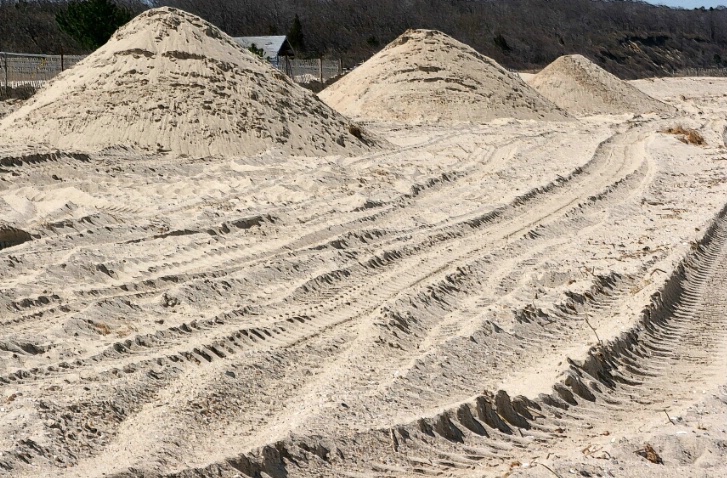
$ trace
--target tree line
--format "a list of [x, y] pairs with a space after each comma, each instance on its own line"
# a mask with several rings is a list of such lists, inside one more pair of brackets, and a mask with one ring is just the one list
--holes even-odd
[[[79, 53], [89, 51], [114, 28], [145, 9], [157, 6], [174, 6], [201, 16], [233, 36], [288, 34], [300, 57], [342, 57], [346, 67], [367, 59], [408, 28], [428, 28], [441, 30], [510, 68], [526, 70], [540, 69], [562, 54], [581, 53], [625, 79], [662, 74], [683, 68], [727, 67], [727, 9], [680, 10], [627, 0], [399, 0], [118, 0], [0, 0], [0, 50], [40, 53]], [[83, 3], [113, 4], [121, 12], [114, 21], [94, 19], [95, 12], [81, 14], [77, 9]], [[85, 37], [74, 32], [74, 21], [84, 15], [103, 32]]]

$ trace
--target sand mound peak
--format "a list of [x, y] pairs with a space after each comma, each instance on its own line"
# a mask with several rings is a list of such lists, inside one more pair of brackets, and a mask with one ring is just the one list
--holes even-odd
[[58, 76], [27, 104], [0, 122], [2, 134], [12, 140], [49, 143], [52, 147], [85, 151], [97, 151], [121, 146], [149, 152], [167, 151], [196, 157], [253, 155], [274, 148], [297, 154], [307, 155], [366, 151], [378, 145], [377, 141], [364, 134], [352, 134], [349, 121], [329, 108], [313, 94], [297, 86], [284, 75], [239, 46], [228, 36], [212, 25], [193, 15], [176, 9], [166, 7], [146, 11], [118, 30], [106, 44], [72, 69]]
[[598, 66], [582, 55], [569, 55], [558, 58], [530, 80], [530, 84], [545, 97], [557, 105], [571, 113], [581, 115], [638, 113], [667, 113], [673, 111], [671, 107], [651, 97]]
[[412, 121], [468, 121], [479, 122], [504, 117], [523, 119], [564, 119], [565, 113], [532, 89], [519, 78], [505, 70], [493, 60], [480, 54], [470, 47], [439, 31], [427, 30], [408, 30], [363, 64], [319, 94], [320, 98], [336, 110], [346, 115], [369, 120]]

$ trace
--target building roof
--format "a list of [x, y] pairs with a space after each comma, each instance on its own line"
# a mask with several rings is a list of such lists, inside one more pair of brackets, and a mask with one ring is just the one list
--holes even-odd
[[288, 41], [286, 36], [257, 36], [235, 37], [233, 39], [244, 48], [249, 48], [254, 44], [258, 48], [263, 50], [266, 57], [274, 59], [280, 56], [294, 56], [294, 51]]

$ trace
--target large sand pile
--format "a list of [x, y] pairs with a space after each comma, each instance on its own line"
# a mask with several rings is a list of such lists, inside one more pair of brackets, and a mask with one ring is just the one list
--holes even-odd
[[355, 70], [319, 94], [325, 102], [341, 113], [354, 117], [371, 120], [412, 121], [487, 121], [495, 118], [508, 117], [523, 119], [564, 119], [565, 113], [536, 92], [519, 78], [511, 74], [495, 62], [443, 33], [429, 30], [409, 30]]
[[559, 58], [530, 80], [530, 84], [545, 97], [572, 114], [582, 115], [638, 113], [670, 113], [673, 108], [651, 97], [596, 65], [582, 55], [570, 55]]
[[93, 151], [122, 146], [147, 151], [166, 151], [198, 157], [214, 155], [251, 155], [273, 148], [304, 155], [337, 152], [358, 152], [369, 149], [377, 143], [365, 137], [355, 128], [349, 128], [349, 121], [330, 109], [311, 93], [297, 86], [285, 76], [237, 45], [232, 39], [212, 25], [193, 15], [171, 8], [160, 8], [145, 12], [123, 27], [102, 47], [74, 68], [59, 76], [26, 105], [0, 122], [0, 130], [4, 136], [22, 141], [45, 142], [56, 148]]

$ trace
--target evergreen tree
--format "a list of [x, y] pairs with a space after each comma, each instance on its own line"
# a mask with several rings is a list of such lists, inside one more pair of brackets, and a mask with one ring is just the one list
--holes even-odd
[[117, 5], [109, 0], [74, 0], [68, 3], [67, 7], [56, 15], [56, 21], [60, 29], [71, 36], [87, 49], [95, 49], [106, 43], [117, 29], [128, 22], [133, 16], [130, 11]]
[[298, 15], [296, 14], [292, 25], [289, 31], [287, 36], [288, 40], [293, 48], [297, 51], [302, 52], [306, 50], [304, 40], [304, 35], [302, 29], [302, 25]]

